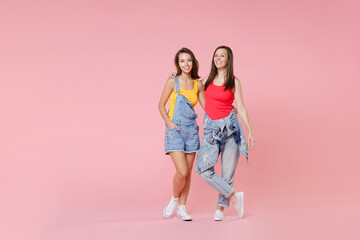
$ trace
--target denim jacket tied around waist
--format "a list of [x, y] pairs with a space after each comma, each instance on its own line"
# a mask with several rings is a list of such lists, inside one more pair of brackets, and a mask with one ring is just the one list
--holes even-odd
[[[229, 137], [233, 137], [239, 148], [240, 154], [246, 156], [247, 162], [248, 164], [248, 146], [241, 124], [236, 115], [232, 110], [229, 116], [227, 117], [216, 120], [212, 120], [206, 113], [204, 119], [204, 134], [202, 144], [208, 144], [213, 145], [217, 144], [219, 147], [224, 143], [225, 139]], [[199, 173], [215, 165], [217, 162], [218, 157], [214, 158], [208, 158], [208, 161], [206, 158], [201, 161], [196, 161], [196, 172]]]

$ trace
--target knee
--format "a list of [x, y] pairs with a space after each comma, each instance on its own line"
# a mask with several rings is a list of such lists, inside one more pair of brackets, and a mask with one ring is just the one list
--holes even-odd
[[235, 171], [234, 169], [230, 171], [227, 171], [227, 169], [223, 169], [223, 173], [222, 178], [224, 180], [230, 184], [232, 184], [234, 179]]
[[177, 172], [177, 176], [181, 179], [186, 179], [188, 176], [188, 170], [182, 170]]
[[231, 184], [231, 182], [232, 184], [231, 177], [226, 176], [222, 176], [222, 179], [228, 183]]

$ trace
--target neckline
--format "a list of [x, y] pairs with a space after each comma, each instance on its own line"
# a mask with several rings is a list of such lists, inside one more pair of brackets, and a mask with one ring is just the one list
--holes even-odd
[[189, 90], [185, 89], [180, 86], [180, 82], [179, 84], [179, 88], [186, 91], [193, 91], [195, 87], [195, 81], [197, 80], [193, 80], [193, 88]]
[[215, 82], [212, 82], [213, 85], [217, 87], [222, 87], [226, 85], [217, 85], [213, 83]]

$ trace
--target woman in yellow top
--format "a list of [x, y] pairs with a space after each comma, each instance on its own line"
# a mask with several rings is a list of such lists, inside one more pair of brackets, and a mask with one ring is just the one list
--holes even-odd
[[[192, 217], [186, 212], [185, 206], [190, 187], [192, 169], [196, 153], [200, 147], [199, 136], [198, 132], [199, 128], [196, 122], [197, 115], [193, 108], [199, 100], [202, 107], [205, 107], [204, 87], [201, 82], [196, 80], [200, 78], [198, 75], [198, 62], [190, 49], [182, 48], [175, 54], [175, 64], [178, 72], [174, 78], [170, 77], [166, 83], [159, 102], [159, 111], [166, 124], [165, 141], [165, 153], [170, 155], [176, 169], [176, 173], [173, 180], [173, 195], [167, 205], [164, 209], [163, 214], [165, 218], [169, 218], [173, 216], [177, 205], [179, 203], [177, 210], [177, 216], [186, 221], [191, 221]], [[167, 114], [165, 105], [169, 99], [169, 110]]]

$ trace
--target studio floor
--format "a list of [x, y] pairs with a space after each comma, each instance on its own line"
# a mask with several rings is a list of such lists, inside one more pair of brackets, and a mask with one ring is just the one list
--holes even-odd
[[171, 219], [164, 219], [161, 214], [162, 206], [158, 205], [146, 206], [131, 206], [120, 211], [106, 212], [69, 213], [60, 217], [50, 233], [49, 238], [53, 240], [91, 240], [100, 239], [104, 240], [123, 239], [291, 239], [295, 240], [300, 239], [360, 239], [359, 221], [358, 217], [360, 210], [359, 205], [337, 205], [329, 204], [321, 206], [312, 205], [294, 208], [287, 206], [280, 208], [257, 208], [249, 204], [242, 219], [238, 219], [235, 211], [231, 208], [225, 210], [225, 221], [217, 222], [212, 220], [213, 210], [211, 206], [204, 206], [196, 208], [190, 207], [188, 212], [193, 216], [193, 221], [185, 222], [175, 217]]

